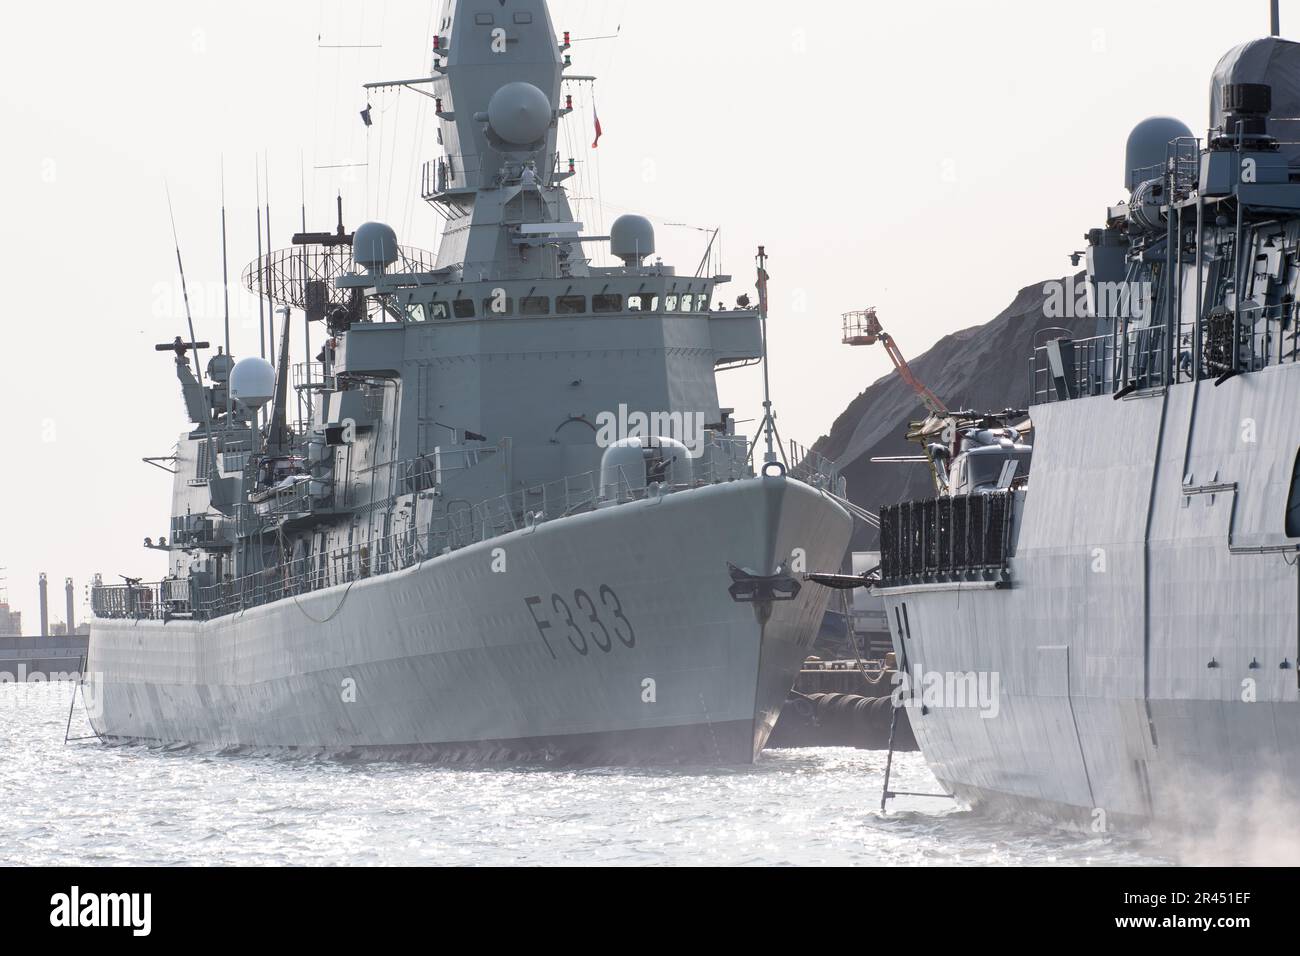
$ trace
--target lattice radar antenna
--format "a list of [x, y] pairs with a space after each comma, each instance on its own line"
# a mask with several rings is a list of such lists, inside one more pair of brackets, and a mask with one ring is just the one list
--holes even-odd
[[[244, 269], [241, 279], [243, 286], [254, 295], [269, 296], [276, 304], [315, 313], [319, 309], [328, 310], [336, 306], [348, 307], [351, 302], [352, 290], [336, 288], [336, 279], [357, 274], [360, 263], [355, 262], [352, 247], [348, 245], [331, 247], [313, 246], [299, 246], [273, 251], [252, 262]], [[428, 273], [435, 270], [435, 256], [428, 251], [404, 246], [397, 246], [397, 259], [388, 273]]]

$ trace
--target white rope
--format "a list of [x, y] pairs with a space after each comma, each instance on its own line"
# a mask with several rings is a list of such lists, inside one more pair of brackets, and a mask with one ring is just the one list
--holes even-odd
[[825, 489], [820, 489], [821, 493], [835, 501], [868, 526], [878, 530], [880, 526], [879, 516]]

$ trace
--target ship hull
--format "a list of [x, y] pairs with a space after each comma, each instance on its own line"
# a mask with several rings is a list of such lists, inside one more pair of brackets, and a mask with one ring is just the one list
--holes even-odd
[[94, 726], [104, 737], [228, 748], [287, 748], [438, 760], [557, 760], [584, 763], [749, 763], [760, 752], [813, 639], [828, 598], [819, 588], [803, 587], [795, 599], [760, 605], [737, 603], [729, 594], [729, 564], [767, 574], [802, 551], [810, 565], [840, 562], [852, 530], [848, 513], [816, 490], [788, 479], [753, 479], [686, 491], [561, 519], [442, 556], [403, 571], [299, 596], [210, 622], [94, 621], [86, 683], [99, 714]]
[[[1033, 409], [1037, 438], [1030, 486], [1017, 503], [1009, 586], [911, 582], [883, 588], [895, 650], [911, 676], [905, 702], [916, 737], [938, 781], [966, 803], [1046, 815], [1065, 822], [1164, 821], [1216, 826], [1226, 816], [1295, 808], [1294, 787], [1300, 779], [1300, 720], [1296, 663], [1300, 653], [1300, 590], [1294, 539], [1284, 536], [1284, 517], [1300, 439], [1300, 367], [1283, 365], [1226, 382], [1176, 386], [1165, 393], [1115, 401], [1107, 394]], [[968, 691], [979, 683], [992, 694], [944, 694], [964, 681]]]

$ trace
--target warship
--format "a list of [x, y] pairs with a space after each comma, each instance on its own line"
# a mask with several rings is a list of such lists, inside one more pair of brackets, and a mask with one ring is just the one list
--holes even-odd
[[1019, 413], [933, 415], [913, 431], [933, 469], [937, 495], [881, 509], [881, 565], [872, 578], [886, 608], [903, 680], [897, 693], [931, 769], [947, 790], [966, 803], [1100, 827], [1111, 821], [1212, 823], [1227, 814], [1254, 814], [1258, 797], [1292, 791], [1300, 773], [1300, 571], [1300, 344], [1296, 332], [1300, 253], [1300, 44], [1280, 38], [1274, 2], [1272, 34], [1229, 50], [1212, 71], [1208, 133], [1202, 139], [1173, 117], [1151, 117], [1134, 128], [1126, 144], [1123, 201], [1107, 209], [1104, 224], [1087, 232], [1079, 287], [1043, 292], [1090, 309], [1097, 329], [1086, 341], [1058, 336], [1032, 350], [1030, 423]]
[[[429, 75], [367, 85], [424, 92], [438, 118], [440, 155], [423, 163], [421, 194], [446, 221], [435, 256], [400, 244], [392, 227], [376, 222], [336, 231], [296, 234], [291, 248], [261, 252], [242, 279], [281, 318], [272, 363], [253, 355], [235, 362], [228, 341], [205, 364], [194, 332], [157, 348], [173, 353], [189, 425], [161, 466], [175, 473], [168, 536], [145, 544], [168, 555], [166, 579], [95, 585], [86, 685], [99, 704], [93, 728], [103, 739], [459, 760], [744, 764], [757, 758], [817, 632], [828, 598], [798, 579], [803, 567], [842, 561], [853, 527], [834, 468], [806, 452], [793, 459], [776, 431], [770, 398], [755, 438], [737, 434], [733, 410], [720, 407], [716, 374], [766, 359], [767, 255], [759, 249], [756, 305], [712, 306], [726, 275], [680, 274], [657, 258], [651, 221], [625, 214], [599, 237], [575, 220], [566, 186], [576, 164], [557, 150], [557, 132], [574, 111], [571, 43], [557, 34], [544, 0], [448, 0], [441, 9]], [[290, 334], [323, 344], [315, 361], [290, 366]], [[599, 266], [587, 252], [601, 243], [618, 265]]]

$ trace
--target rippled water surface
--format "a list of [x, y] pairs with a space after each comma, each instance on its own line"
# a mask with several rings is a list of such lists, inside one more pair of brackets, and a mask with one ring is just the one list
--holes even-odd
[[[1170, 862], [1155, 846], [1141, 840], [1076, 833], [980, 816], [942, 799], [899, 798], [886, 816], [878, 811], [885, 753], [837, 749], [773, 751], [752, 768], [663, 770], [516, 768], [470, 769], [391, 763], [356, 763], [274, 756], [228, 756], [137, 747], [104, 746], [92, 739], [63, 744], [72, 684], [0, 686], [0, 864], [361, 864], [1147, 864]], [[895, 788], [932, 792], [938, 787], [918, 754], [901, 754], [895, 760]], [[71, 724], [72, 737], [91, 732], [80, 712]]]

